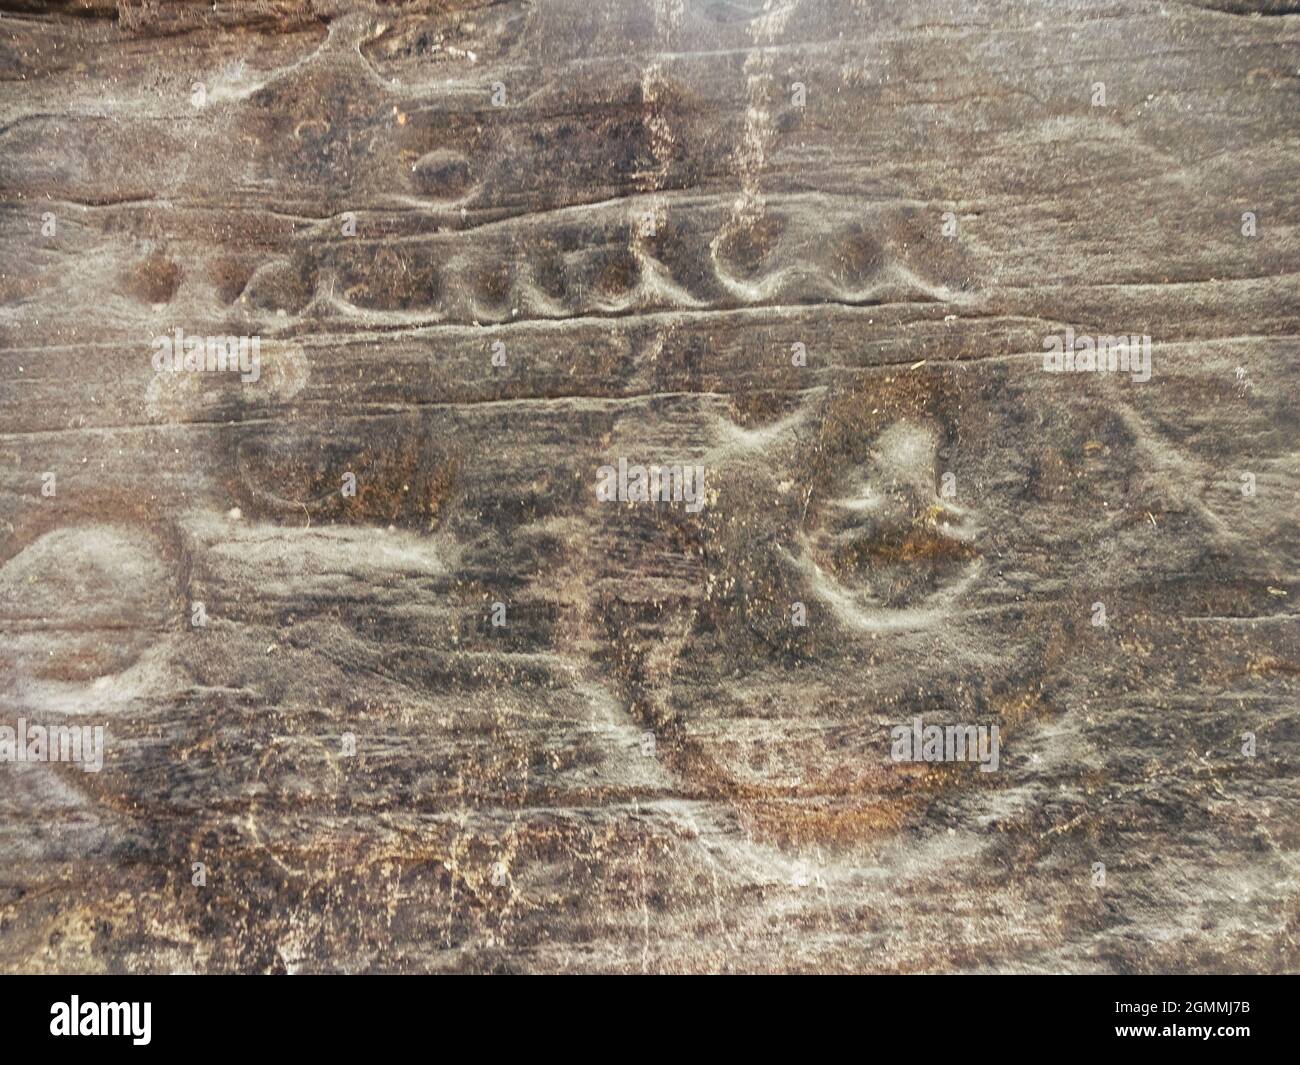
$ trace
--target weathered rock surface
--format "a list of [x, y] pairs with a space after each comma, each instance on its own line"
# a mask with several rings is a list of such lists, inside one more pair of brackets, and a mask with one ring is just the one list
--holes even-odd
[[[0, 764], [0, 968], [10, 971], [1300, 971], [1300, 765], [1296, 401], [1300, 346], [1300, 4], [1281, 2], [780, 0], [445, 3], [87, 3], [0, 3], [0, 723], [105, 725], [105, 765]], [[893, 761], [891, 729], [916, 718], [1000, 727], [1000, 766]], [[598, 501], [598, 468], [619, 462], [704, 465], [705, 507]], [[1153, 375], [1044, 373], [1044, 337], [1149, 334]], [[154, 371], [153, 338], [260, 336], [260, 375]]]

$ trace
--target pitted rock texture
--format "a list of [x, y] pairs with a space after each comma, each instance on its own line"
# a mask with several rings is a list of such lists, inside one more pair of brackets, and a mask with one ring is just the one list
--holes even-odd
[[[1297, 393], [1300, 377], [1300, 9], [1288, 2], [854, 0], [127, 3], [0, 3], [0, 723], [104, 725], [105, 765], [0, 763], [0, 970], [20, 972], [610, 971], [1171, 972], [1300, 971], [1300, 768]], [[915, 720], [999, 727], [999, 766], [893, 760], [890, 730]], [[1151, 337], [1152, 374], [1043, 372], [1044, 339], [1066, 331]], [[599, 500], [600, 468], [620, 462], [704, 467], [703, 506]], [[258, 374], [156, 370], [156, 339], [259, 337]]]

